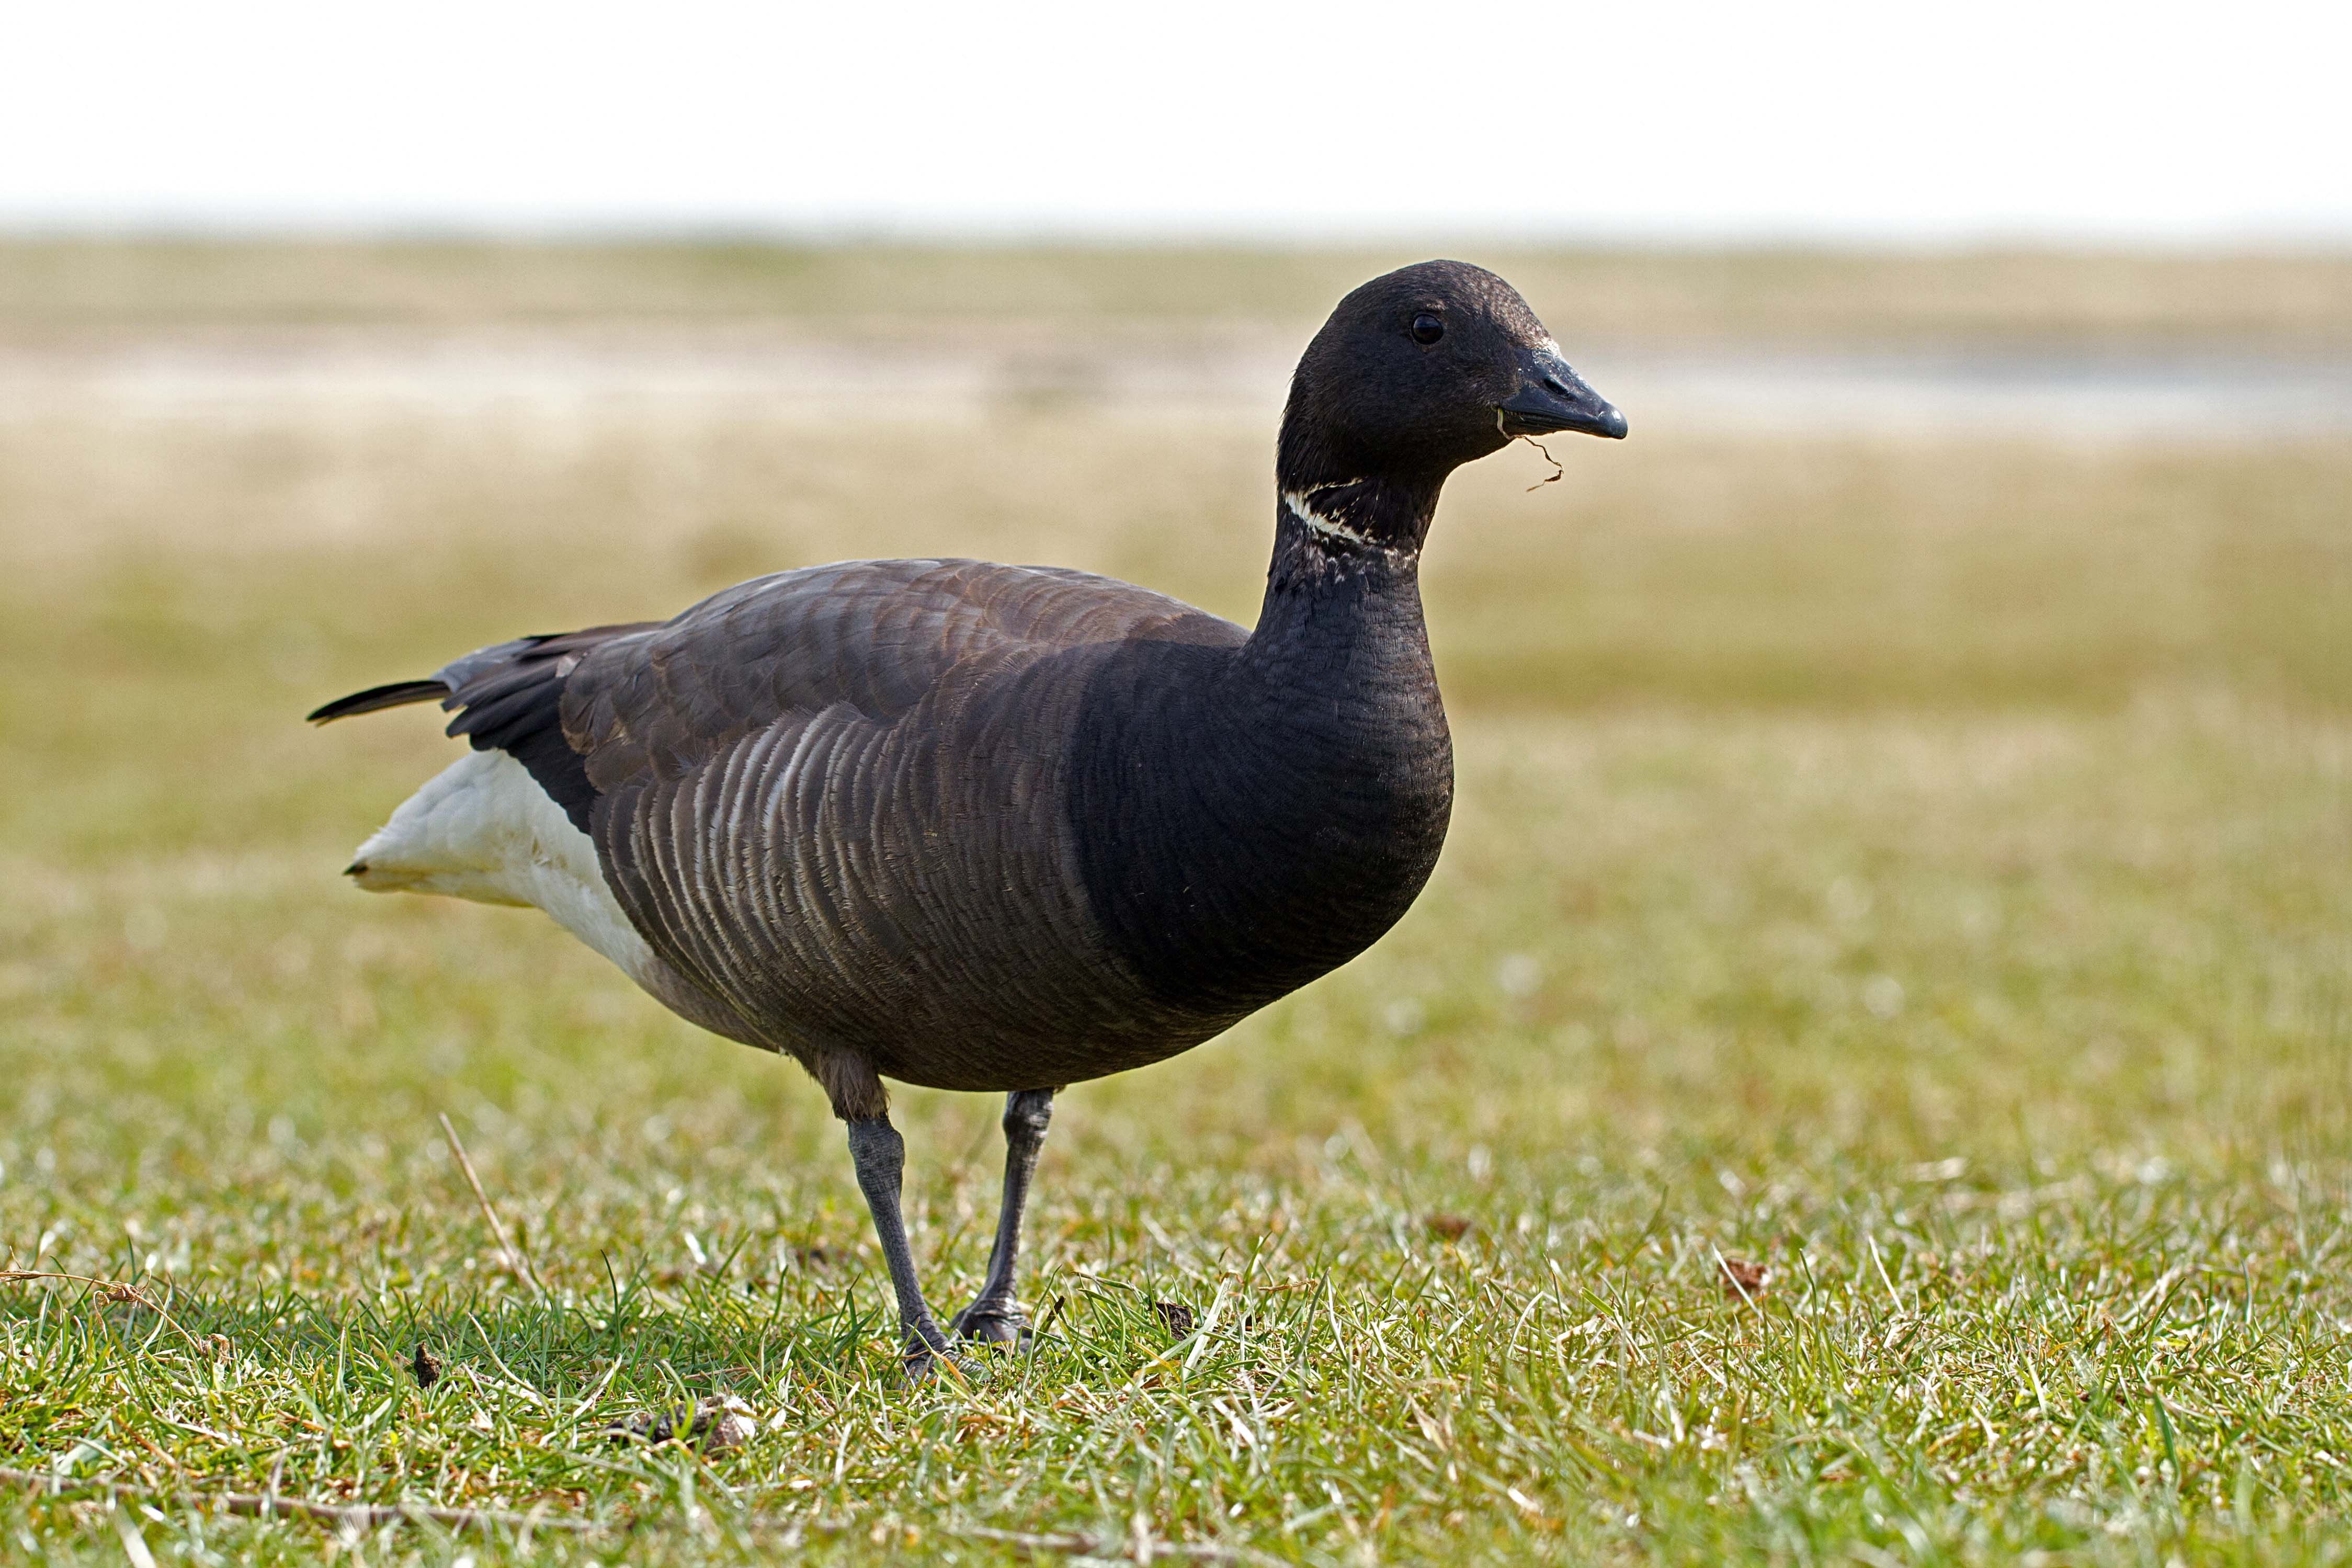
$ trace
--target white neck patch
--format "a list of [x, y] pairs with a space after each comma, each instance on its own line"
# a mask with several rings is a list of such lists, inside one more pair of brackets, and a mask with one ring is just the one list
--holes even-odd
[[1328, 539], [1341, 540], [1368, 547], [1389, 548], [1360, 531], [1315, 510], [1308, 501], [1308, 496], [1323, 489], [1341, 488], [1362, 481], [1349, 480], [1320, 485], [1306, 491], [1293, 490], [1283, 492], [1282, 500], [1285, 506], [1296, 519], [1312, 533]]

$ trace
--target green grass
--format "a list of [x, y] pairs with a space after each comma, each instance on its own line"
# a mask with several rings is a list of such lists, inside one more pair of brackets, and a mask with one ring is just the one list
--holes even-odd
[[[798, 1069], [693, 1032], [531, 913], [355, 894], [335, 876], [349, 847], [450, 750], [415, 712], [310, 733], [294, 721], [311, 701], [512, 632], [662, 609], [751, 569], [859, 552], [957, 549], [1116, 569], [1246, 615], [1268, 515], [1263, 433], [1041, 417], [898, 437], [845, 426], [74, 423], [0, 430], [0, 1235], [16, 1265], [134, 1281], [172, 1316], [37, 1282], [0, 1293], [0, 1466], [60, 1476], [59, 1495], [0, 1497], [0, 1550], [16, 1560], [123, 1560], [127, 1527], [157, 1562], [718, 1562], [1011, 1555], [985, 1529], [1218, 1543], [1293, 1561], [2103, 1563], [2343, 1561], [2352, 1461], [2352, 919], [2351, 465], [2334, 450], [1697, 444], [1577, 447], [1568, 481], [1530, 496], [1518, 457], [1467, 475], [1441, 517], [1428, 592], [1464, 757], [1460, 815], [1437, 880], [1402, 927], [1360, 962], [1186, 1058], [1065, 1096], [1041, 1172], [1025, 1297], [1054, 1321], [1035, 1357], [910, 1390], [895, 1387], [886, 1290], [837, 1128]], [[935, 1302], [974, 1287], [995, 1197], [993, 1105], [904, 1091], [911, 1228]], [[173, 1496], [266, 1488], [292, 1497], [547, 1510], [596, 1525], [583, 1536], [237, 1521]], [[761, 1430], [728, 1453], [609, 1445], [613, 1416], [723, 1389], [751, 1404]], [[437, 1128], [446, 1112], [550, 1293], [507, 1269]], [[1768, 1270], [1752, 1304], [1724, 1289], [1719, 1258]], [[1191, 1307], [1202, 1328], [1173, 1341], [1152, 1302]], [[420, 1344], [445, 1367], [429, 1391], [406, 1368]]]

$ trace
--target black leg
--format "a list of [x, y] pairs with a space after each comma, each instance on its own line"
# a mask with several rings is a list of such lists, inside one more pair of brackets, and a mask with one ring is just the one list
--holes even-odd
[[918, 1377], [927, 1373], [935, 1354], [947, 1354], [949, 1342], [933, 1319], [920, 1292], [905, 1232], [900, 1200], [904, 1157], [904, 1142], [886, 1115], [847, 1121], [847, 1135], [859, 1184], [867, 1201], [895, 1293], [900, 1321], [903, 1356], [908, 1375]]
[[1028, 1332], [1024, 1315], [1014, 1296], [1014, 1283], [1021, 1233], [1029, 1186], [1049, 1123], [1054, 1089], [1015, 1090], [1007, 1096], [1003, 1122], [1007, 1152], [1000, 1219], [982, 1288], [977, 1299], [955, 1317], [949, 1328], [961, 1339], [978, 1342], [1016, 1342]]

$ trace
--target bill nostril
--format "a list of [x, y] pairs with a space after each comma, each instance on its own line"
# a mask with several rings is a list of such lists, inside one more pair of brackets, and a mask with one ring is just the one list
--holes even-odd
[[1544, 386], [1554, 394], [1564, 398], [1570, 398], [1573, 396], [1569, 388], [1557, 375], [1547, 374], [1544, 379]]

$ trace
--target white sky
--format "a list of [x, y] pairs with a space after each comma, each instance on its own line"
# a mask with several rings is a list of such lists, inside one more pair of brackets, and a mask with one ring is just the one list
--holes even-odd
[[980, 4], [530, 3], [0, 0], [0, 225], [544, 229], [765, 228], [972, 234], [1770, 237], [1871, 239], [2352, 240], [2352, 3], [2244, 0], [2233, 5], [1790, 0], [1499, 4]]

